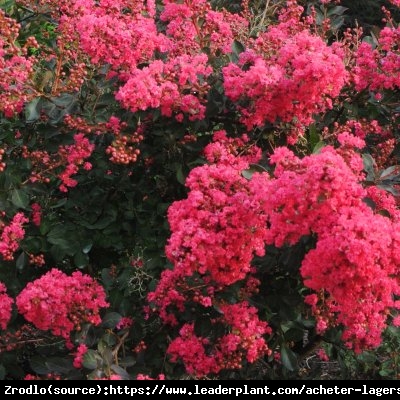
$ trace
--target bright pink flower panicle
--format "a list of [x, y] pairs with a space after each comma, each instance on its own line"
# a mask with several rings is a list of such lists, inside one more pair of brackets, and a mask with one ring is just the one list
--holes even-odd
[[369, 43], [363, 42], [359, 47], [356, 54], [356, 65], [354, 69], [354, 80], [356, 89], [360, 91], [366, 89], [379, 92], [385, 89], [395, 89], [400, 87], [400, 52], [398, 44], [400, 40], [400, 27], [385, 27], [380, 32], [378, 41], [379, 43], [378, 47], [374, 49]]
[[78, 173], [80, 165], [86, 170], [91, 170], [91, 164], [85, 161], [92, 153], [95, 147], [84, 135], [83, 133], [74, 134], [74, 143], [60, 148], [60, 153], [64, 155], [66, 164], [65, 170], [58, 175], [61, 180], [60, 191], [67, 192], [69, 188], [75, 187], [79, 182], [71, 177]]
[[25, 230], [22, 225], [30, 221], [23, 213], [17, 213], [13, 218], [9, 225], [4, 226], [0, 236], [0, 253], [4, 260], [8, 261], [12, 261], [14, 258], [14, 253], [19, 249], [19, 245], [20, 241], [24, 238], [25, 234]]
[[[250, 182], [241, 175], [242, 171], [248, 167], [246, 157], [234, 157], [235, 152], [244, 147], [245, 142], [241, 140], [230, 141], [225, 138], [225, 142], [216, 142], [209, 145], [206, 149], [205, 153], [207, 157], [221, 163], [223, 167], [218, 164], [207, 165], [193, 169], [187, 179], [186, 184], [190, 190], [188, 198], [174, 203], [168, 210], [168, 217], [172, 233], [166, 248], [166, 253], [169, 259], [185, 271], [186, 276], [197, 272], [203, 275], [208, 273], [215, 282], [225, 285], [229, 285], [244, 278], [250, 270], [250, 264], [254, 254], [264, 255], [264, 236], [266, 228], [265, 221], [259, 214], [259, 205], [253, 194]], [[249, 160], [253, 160], [259, 155], [251, 150], [247, 156]]]
[[[309, 125], [313, 120], [313, 114], [323, 112], [328, 109], [332, 108], [332, 100], [338, 96], [347, 79], [347, 74], [343, 60], [343, 55], [339, 47], [329, 47], [320, 37], [312, 35], [305, 29], [293, 32], [285, 21], [260, 35], [246, 51], [241, 53], [238, 65], [232, 63], [223, 68], [225, 94], [233, 101], [239, 102], [239, 109], [242, 115], [242, 122], [247, 126], [249, 130], [256, 126], [261, 126], [268, 122], [273, 123], [277, 121], [291, 122], [295, 119], [303, 125]], [[240, 106], [241, 101], [247, 105]]]
[[97, 326], [101, 321], [100, 309], [110, 306], [106, 301], [105, 291], [93, 278], [78, 271], [69, 276], [57, 269], [53, 269], [40, 278], [28, 284], [17, 297], [16, 302], [18, 310], [27, 320], [35, 325], [38, 329], [45, 330], [49, 330], [55, 335], [61, 336], [69, 341], [70, 333], [74, 330], [79, 330], [82, 323], [89, 322]]
[[212, 343], [206, 338], [197, 336], [194, 330], [194, 324], [184, 324], [180, 331], [180, 336], [173, 340], [167, 350], [170, 355], [173, 362], [180, 360], [184, 363], [187, 372], [198, 377], [215, 374], [225, 369], [238, 369], [242, 367], [242, 363], [245, 358], [250, 363], [267, 354], [268, 348], [263, 336], [272, 332], [266, 322], [260, 321], [257, 316], [257, 309], [249, 306], [247, 302], [241, 303], [221, 306], [222, 316], [215, 321], [226, 325], [230, 332], [224, 335], [218, 339], [217, 343]]
[[4, 330], [6, 329], [9, 322], [11, 318], [12, 309], [12, 305], [14, 301], [11, 297], [6, 294], [7, 289], [5, 285], [1, 282], [0, 283], [0, 328]]
[[26, 84], [30, 79], [34, 72], [35, 57], [28, 55], [28, 48], [37, 48], [37, 42], [33, 37], [29, 38], [23, 47], [16, 44], [19, 34], [20, 26], [15, 20], [7, 17], [4, 11], [0, 8], [0, 112], [3, 112], [6, 117], [12, 117], [17, 113], [22, 111], [24, 103], [29, 100], [32, 93], [28, 93], [26, 89]]

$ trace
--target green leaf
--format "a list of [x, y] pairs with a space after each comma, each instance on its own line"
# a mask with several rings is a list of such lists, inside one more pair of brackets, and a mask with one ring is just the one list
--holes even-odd
[[309, 127], [309, 136], [310, 144], [311, 148], [314, 148], [321, 140], [321, 138], [317, 131], [316, 124], [311, 124]]
[[101, 341], [105, 343], [107, 346], [112, 348], [117, 342], [117, 340], [116, 335], [113, 334], [108, 331], [102, 336]]
[[16, 261], [16, 266], [17, 270], [22, 271], [23, 269], [27, 264], [27, 258], [25, 252], [22, 252], [18, 257]]
[[5, 367], [2, 365], [0, 365], [0, 380], [4, 380], [6, 373]]
[[182, 167], [180, 164], [176, 172], [176, 176], [177, 180], [180, 184], [185, 185], [186, 178], [185, 177], [183, 173]]
[[364, 170], [367, 174], [366, 180], [369, 181], [374, 181], [375, 179], [375, 162], [371, 155], [369, 154], [363, 154], [362, 157], [363, 158]]
[[286, 347], [282, 347], [281, 352], [281, 360], [283, 365], [290, 371], [295, 371], [298, 367], [297, 357], [293, 351]]
[[119, 366], [115, 364], [114, 363], [111, 367], [112, 371], [116, 373], [118, 375], [124, 380], [131, 380], [131, 378], [129, 374], [128, 374], [126, 370], [125, 370]]
[[118, 324], [122, 317], [119, 313], [115, 312], [109, 312], [107, 313], [106, 313], [102, 321], [101, 326], [105, 328], [109, 328], [111, 329], [115, 328], [117, 324]]
[[26, 209], [29, 203], [29, 197], [25, 191], [21, 189], [13, 189], [11, 192], [11, 201], [15, 206], [19, 208]]
[[379, 371], [379, 375], [383, 377], [391, 376], [395, 374], [395, 371], [392, 369], [384, 369]]
[[83, 367], [84, 367], [88, 369], [96, 369], [98, 365], [101, 365], [102, 361], [101, 357], [100, 356], [95, 350], [90, 349], [89, 348], [85, 354], [84, 354], [82, 363]]
[[238, 41], [237, 40], [233, 40], [235, 41], [232, 44], [232, 51], [229, 57], [232, 63], [237, 63], [239, 59], [239, 54], [243, 52], [245, 49], [244, 45]]
[[119, 361], [119, 365], [122, 367], [130, 367], [135, 365], [136, 363], [136, 358], [131, 356], [128, 356]]
[[340, 6], [336, 6], [332, 8], [327, 12], [328, 17], [331, 17], [336, 15], [340, 16], [344, 14], [348, 9], [347, 7]]
[[77, 268], [81, 269], [88, 265], [89, 263], [89, 256], [86, 254], [82, 252], [78, 251], [74, 256], [74, 263]]
[[194, 329], [195, 333], [197, 336], [206, 337], [210, 335], [212, 331], [213, 326], [210, 320], [211, 319], [206, 317], [204, 318], [197, 318], [195, 322]]
[[82, 251], [84, 254], [88, 254], [92, 248], [93, 244], [92, 242], [89, 242], [82, 247]]
[[113, 355], [111, 348], [107, 346], [107, 345], [104, 341], [100, 340], [98, 344], [98, 351], [103, 359], [104, 364], [108, 365], [108, 366], [112, 364], [113, 358], [114, 358]]
[[382, 171], [380, 175], [380, 179], [383, 180], [392, 178], [392, 179], [398, 176], [398, 173], [396, 172], [400, 171], [400, 166], [398, 165], [394, 165], [387, 168], [383, 171]]
[[42, 99], [39, 97], [33, 100], [25, 105], [25, 118], [27, 123], [32, 123], [38, 120], [40, 116], [41, 107], [42, 103]]
[[60, 208], [61, 207], [65, 205], [66, 204], [68, 199], [67, 198], [63, 198], [61, 199], [55, 204], [50, 207], [52, 209]]
[[236, 40], [234, 40], [234, 42], [232, 44], [232, 52], [237, 55], [238, 55], [246, 50], [245, 49], [244, 45], [240, 42]]
[[242, 171], [242, 173], [241, 173], [244, 178], [250, 181], [254, 173], [259, 172], [259, 173], [268, 172], [268, 170], [262, 166], [258, 164], [250, 164], [250, 167], [247, 169]]
[[101, 272], [102, 283], [107, 290], [108, 290], [111, 288], [114, 281], [114, 279], [110, 273], [110, 268], [103, 268]]
[[115, 221], [116, 217], [117, 216], [112, 215], [108, 215], [103, 218], [99, 219], [98, 221], [93, 224], [91, 224], [85, 221], [80, 221], [80, 224], [85, 227], [89, 229], [96, 229], [100, 230], [105, 228]]
[[62, 374], [65, 374], [69, 372], [73, 369], [73, 365], [72, 364], [71, 359], [64, 358], [60, 357], [52, 357], [51, 359], [45, 362], [45, 364], [48, 368], [50, 371]]
[[10, 15], [12, 11], [15, 6], [15, 0], [1, 0], [0, 3], [0, 9], [2, 9], [8, 13], [10, 13]]
[[320, 153], [321, 149], [326, 145], [324, 141], [318, 141], [320, 142], [316, 143], [312, 150], [313, 154], [317, 154]]
[[45, 359], [41, 357], [35, 356], [31, 358], [30, 362], [30, 366], [35, 373], [39, 375], [44, 375], [49, 373], [50, 372], [51, 372], [46, 364], [46, 359]]

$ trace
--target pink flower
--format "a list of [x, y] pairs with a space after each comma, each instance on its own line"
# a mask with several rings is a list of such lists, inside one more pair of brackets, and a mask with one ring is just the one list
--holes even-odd
[[31, 205], [32, 213], [32, 221], [36, 226], [40, 226], [41, 220], [41, 209], [42, 211], [40, 204], [36, 203], [34, 203]]
[[75, 353], [75, 356], [73, 362], [73, 366], [78, 369], [82, 368], [82, 366], [83, 358], [86, 353], [88, 349], [88, 347], [84, 344], [80, 344], [77, 349]]
[[165, 375], [163, 374], [159, 374], [157, 378], [151, 378], [150, 376], [143, 374], [138, 374], [136, 378], [138, 380], [165, 380]]
[[11, 318], [13, 299], [6, 294], [6, 290], [7, 290], [4, 284], [0, 282], [0, 325], [1, 329], [5, 330]]
[[14, 259], [14, 253], [18, 250], [19, 246], [19, 242], [23, 239], [25, 235], [25, 231], [22, 224], [29, 222], [29, 219], [25, 217], [23, 213], [17, 213], [13, 218], [10, 224], [4, 227], [0, 237], [0, 253], [4, 260], [10, 261]]

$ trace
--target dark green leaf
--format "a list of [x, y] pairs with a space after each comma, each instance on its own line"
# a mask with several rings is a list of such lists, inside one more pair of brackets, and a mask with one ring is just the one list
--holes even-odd
[[48, 368], [50, 371], [61, 374], [65, 374], [67, 373], [73, 369], [73, 365], [72, 364], [71, 359], [64, 358], [58, 357], [52, 357], [51, 359], [45, 362], [45, 364]]
[[120, 321], [122, 317], [119, 313], [115, 312], [108, 312], [104, 317], [101, 324], [103, 327], [113, 329]]
[[100, 340], [98, 344], [98, 351], [103, 359], [104, 364], [109, 365], [107, 366], [111, 365], [111, 364], [113, 360], [113, 355], [112, 351], [104, 341]]
[[379, 371], [379, 375], [383, 377], [392, 376], [393, 376], [395, 371], [392, 369], [383, 369]]
[[0, 380], [4, 380], [6, 373], [5, 367], [2, 365], [0, 365]]
[[336, 6], [328, 10], [328, 14], [327, 12], [328, 17], [331, 17], [336, 15], [340, 15], [340, 16], [344, 14], [348, 9], [347, 7], [340, 6]]
[[371, 155], [369, 154], [363, 154], [362, 157], [363, 158], [364, 170], [367, 174], [366, 180], [369, 181], [374, 181], [375, 179], [375, 162]]
[[26, 209], [29, 203], [29, 197], [26, 192], [22, 189], [13, 189], [11, 193], [11, 200], [14, 205], [19, 208]]
[[35, 356], [31, 358], [30, 362], [30, 366], [35, 373], [39, 375], [44, 375], [49, 373], [50, 372], [51, 372], [46, 364], [46, 359], [45, 359], [41, 357]]
[[234, 42], [232, 44], [232, 52], [237, 55], [238, 55], [246, 50], [245, 49], [244, 45], [240, 42], [236, 40], [234, 40]]
[[108, 215], [100, 219], [96, 222], [92, 224], [89, 223], [85, 221], [79, 221], [81, 225], [89, 229], [96, 229], [100, 230], [105, 228], [115, 221], [116, 217], [113, 215]]
[[22, 271], [23, 269], [27, 264], [27, 258], [25, 252], [22, 252], [18, 257], [16, 260], [16, 266], [17, 270]]
[[185, 185], [186, 178], [185, 177], [183, 173], [183, 170], [181, 165], [180, 164], [176, 172], [176, 174], [177, 180], [180, 184]]
[[295, 371], [298, 367], [298, 363], [296, 355], [292, 350], [286, 347], [282, 347], [281, 352], [281, 360], [283, 365], [290, 371]]
[[136, 360], [135, 357], [129, 356], [128, 356], [119, 361], [119, 365], [122, 367], [130, 367], [136, 364]]
[[88, 349], [86, 353], [84, 354], [82, 364], [85, 368], [90, 369], [96, 369], [102, 362], [100, 355], [95, 351], [91, 349]]
[[80, 251], [78, 251], [74, 256], [74, 263], [77, 268], [81, 269], [85, 267], [89, 264], [89, 256], [86, 254]]
[[116, 373], [118, 375], [124, 380], [131, 380], [131, 378], [129, 374], [124, 369], [119, 366], [115, 364], [114, 363], [111, 367], [112, 371]]
[[212, 330], [212, 324], [210, 320], [211, 319], [206, 317], [204, 318], [200, 318], [196, 319], [194, 329], [195, 333], [197, 336], [206, 337], [210, 335]]

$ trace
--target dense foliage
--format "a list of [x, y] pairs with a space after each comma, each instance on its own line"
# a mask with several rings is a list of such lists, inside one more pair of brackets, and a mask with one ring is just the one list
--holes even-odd
[[398, 356], [400, 293], [399, 129], [400, 123], [400, 29], [397, 23], [399, 0], [375, 2], [358, 24], [353, 2], [321, 0], [311, 1], [100, 0], [0, 0], [0, 376], [4, 379], [198, 379], [209, 377], [228, 379], [311, 379], [321, 373], [316, 359], [338, 361], [344, 378], [358, 374], [396, 379], [400, 371]]

